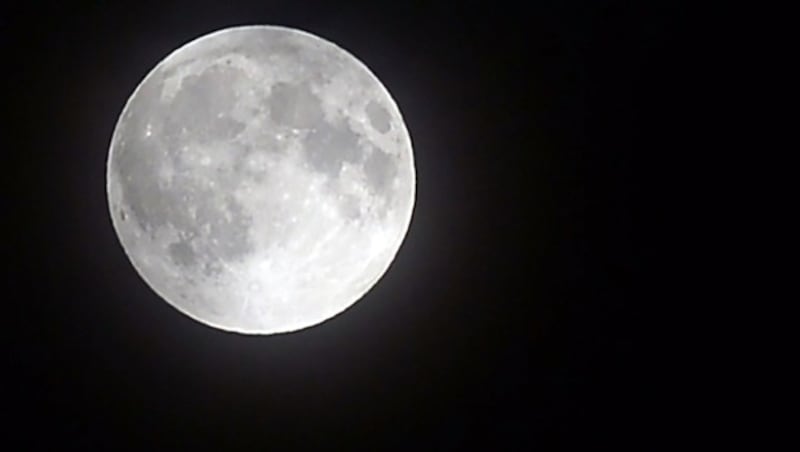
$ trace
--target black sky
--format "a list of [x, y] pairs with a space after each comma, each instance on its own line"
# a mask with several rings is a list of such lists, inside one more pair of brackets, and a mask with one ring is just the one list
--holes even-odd
[[[670, 290], [652, 275], [672, 264], [655, 258], [655, 250], [671, 241], [662, 206], [670, 158], [682, 143], [677, 131], [690, 74], [684, 33], [690, 13], [675, 2], [577, 1], [485, 2], [271, 1], [252, 1], [8, 3], [0, 8], [0, 47], [3, 57], [3, 182], [4, 226], [14, 231], [4, 249], [14, 265], [6, 274], [12, 336], [6, 357], [13, 450], [419, 450], [586, 450], [587, 445], [640, 445], [646, 451], [661, 443], [669, 395], [656, 342]], [[339, 44], [365, 62], [390, 90], [405, 117], [414, 145], [418, 183], [416, 207], [408, 236], [389, 272], [365, 298], [341, 316], [301, 333], [259, 338], [222, 333], [192, 321], [161, 301], [135, 273], [116, 239], [105, 205], [105, 158], [115, 122], [128, 96], [152, 66], [181, 44], [213, 30], [243, 24], [273, 24], [301, 28]]]

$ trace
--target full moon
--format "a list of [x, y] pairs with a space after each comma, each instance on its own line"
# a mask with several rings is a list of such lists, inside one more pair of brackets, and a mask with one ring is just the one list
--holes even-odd
[[365, 65], [341, 47], [305, 31], [275, 26], [246, 26], [220, 30], [191, 41], [169, 54], [146, 75], [127, 100], [114, 129], [107, 160], [107, 199], [113, 227], [133, 267], [152, 290], [181, 313], [212, 327], [244, 334], [270, 334], [290, 332], [316, 325], [346, 310], [366, 294], [388, 270], [406, 236], [414, 206], [416, 177], [410, 136], [397, 105], [385, 87]]

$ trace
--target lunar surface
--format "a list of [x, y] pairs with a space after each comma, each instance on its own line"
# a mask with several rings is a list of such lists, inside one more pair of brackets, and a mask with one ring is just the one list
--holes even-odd
[[337, 315], [359, 300], [387, 271], [407, 233], [415, 198], [415, 174], [411, 141], [398, 108], [385, 87], [367, 67], [344, 49], [306, 32], [272, 25], [229, 28], [206, 35], [175, 50], [152, 69], [129, 98], [114, 129], [107, 165], [107, 197], [114, 228], [125, 251], [137, 272], [158, 295], [184, 314], [211, 327], [247, 334], [272, 334], [304, 329]]

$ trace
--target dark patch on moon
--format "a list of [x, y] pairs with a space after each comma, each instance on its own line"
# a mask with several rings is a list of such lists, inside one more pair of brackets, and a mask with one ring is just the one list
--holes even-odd
[[369, 186], [373, 192], [382, 196], [389, 198], [391, 194], [390, 184], [398, 172], [398, 169], [393, 157], [388, 154], [377, 149], [373, 148], [371, 152], [364, 163], [364, 172]]
[[268, 104], [270, 117], [276, 124], [300, 129], [309, 128], [324, 120], [322, 108], [320, 99], [313, 93], [308, 83], [296, 84], [291, 84], [283, 82], [278, 82], [272, 86], [271, 93], [267, 100]]
[[353, 220], [360, 218], [362, 214], [360, 204], [358, 198], [352, 195], [347, 195], [339, 202], [339, 207], [342, 214], [345, 218]]
[[180, 240], [180, 241], [172, 243], [168, 246], [168, 252], [173, 263], [182, 267], [193, 267], [197, 261], [197, 257], [193, 249], [190, 241], [186, 240]]
[[[230, 198], [221, 206], [218, 198], [208, 195], [208, 201], [196, 205], [197, 213], [190, 225], [183, 224], [181, 229], [171, 223], [184, 238], [172, 243], [168, 247], [169, 254], [173, 262], [178, 265], [189, 268], [196, 268], [202, 264], [202, 270], [205, 275], [210, 276], [218, 275], [222, 270], [221, 262], [231, 262], [248, 254], [254, 248], [250, 233], [252, 218], [246, 214], [241, 206]], [[187, 219], [183, 216], [181, 220]]]
[[361, 160], [362, 154], [359, 144], [359, 135], [352, 130], [347, 122], [340, 120], [334, 124], [322, 120], [308, 135], [305, 140], [304, 147], [306, 157], [312, 168], [333, 178], [337, 178], [344, 162], [354, 163]]
[[130, 140], [115, 150], [115, 159], [112, 171], [116, 172], [121, 185], [122, 204], [127, 207], [138, 224], [143, 230], [150, 232], [156, 227], [164, 224], [163, 196], [157, 176], [158, 172], [158, 164], [163, 158], [159, 158], [157, 150], [153, 149], [152, 144], [138, 138], [135, 142]]
[[[179, 241], [170, 245], [170, 255], [176, 263], [186, 266], [196, 266], [198, 256], [208, 256], [225, 260], [235, 259], [248, 253], [253, 248], [249, 232], [253, 220], [231, 196], [221, 197], [219, 193], [227, 193], [237, 182], [225, 178], [234, 175], [227, 173], [218, 176], [220, 190], [205, 188], [202, 181], [184, 172], [174, 174], [171, 188], [165, 188], [158, 184], [156, 168], [158, 161], [146, 152], [138, 154], [129, 149], [119, 155], [117, 171], [122, 188], [122, 203], [127, 207], [142, 230], [154, 237], [158, 229], [169, 226], [188, 240], [193, 240], [191, 248]], [[197, 209], [193, 216], [191, 208]]]
[[390, 116], [387, 110], [380, 104], [374, 101], [370, 101], [366, 106], [365, 111], [372, 127], [380, 133], [387, 133], [391, 128]]
[[250, 230], [253, 220], [239, 203], [229, 196], [221, 207], [218, 199], [198, 205], [197, 216], [197, 223], [202, 226], [207, 224], [208, 230], [207, 234], [201, 231], [203, 254], [227, 261], [237, 259], [247, 254], [254, 248], [250, 235]]
[[213, 65], [200, 74], [184, 76], [180, 89], [167, 108], [168, 113], [165, 119], [163, 135], [165, 144], [170, 148], [174, 148], [187, 137], [196, 142], [205, 142], [213, 140], [228, 140], [234, 138], [245, 129], [246, 125], [227, 116], [234, 108], [237, 102], [237, 94], [234, 87], [234, 82], [246, 76], [236, 68], [220, 65]]
[[188, 267], [198, 267], [202, 262], [204, 274], [211, 276], [221, 272], [221, 264], [212, 264], [216, 261], [234, 261], [248, 254], [254, 248], [250, 232], [252, 217], [247, 214], [242, 206], [231, 197], [221, 199], [215, 192], [205, 191], [191, 203], [196, 209], [195, 216], [190, 216], [186, 210], [175, 211], [180, 213], [170, 218], [169, 224], [185, 237], [168, 246], [170, 255], [175, 263]]

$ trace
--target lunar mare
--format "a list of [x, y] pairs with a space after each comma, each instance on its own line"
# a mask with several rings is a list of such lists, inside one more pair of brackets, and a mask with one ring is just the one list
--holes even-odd
[[129, 97], [114, 130], [107, 164], [107, 193], [112, 222], [122, 246], [137, 272], [156, 293], [187, 316], [216, 328], [248, 334], [269, 334], [293, 331], [321, 323], [356, 303], [386, 272], [406, 235], [415, 199], [415, 172], [411, 141], [399, 109], [385, 87], [364, 64], [338, 46], [304, 31], [272, 26], [233, 27], [206, 35], [175, 50], [152, 69]]

